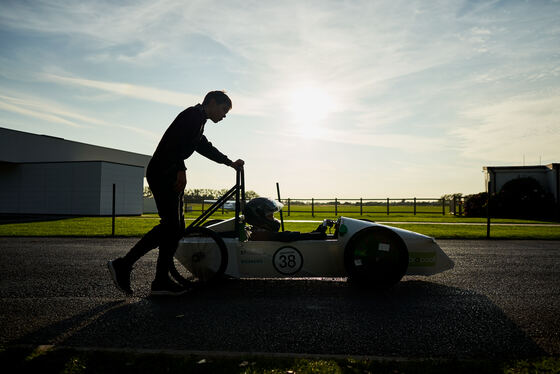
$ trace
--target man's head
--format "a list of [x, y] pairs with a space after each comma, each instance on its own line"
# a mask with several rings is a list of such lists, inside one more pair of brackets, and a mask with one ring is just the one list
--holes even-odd
[[207, 115], [214, 123], [221, 121], [232, 107], [232, 102], [230, 98], [226, 95], [224, 91], [211, 91], [206, 95], [202, 104]]

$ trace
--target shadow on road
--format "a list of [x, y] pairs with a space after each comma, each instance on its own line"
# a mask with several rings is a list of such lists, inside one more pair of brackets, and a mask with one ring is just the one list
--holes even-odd
[[418, 280], [403, 281], [388, 292], [374, 293], [356, 289], [346, 282], [311, 280], [227, 280], [215, 286], [196, 290], [177, 299], [134, 299], [128, 302], [118, 302], [105, 304], [89, 312], [41, 329], [10, 343], [57, 344], [77, 346], [252, 352], [365, 355], [407, 357], [510, 358], [543, 356], [547, 354], [531, 340], [494, 304], [485, 296], [466, 290]]

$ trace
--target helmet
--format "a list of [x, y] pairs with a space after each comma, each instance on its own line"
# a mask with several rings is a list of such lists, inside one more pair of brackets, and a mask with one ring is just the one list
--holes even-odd
[[269, 231], [278, 232], [280, 228], [280, 222], [272, 216], [274, 213], [283, 208], [283, 204], [267, 198], [258, 197], [260, 198], [255, 198], [246, 203], [243, 212], [246, 222], [252, 226], [264, 229]]

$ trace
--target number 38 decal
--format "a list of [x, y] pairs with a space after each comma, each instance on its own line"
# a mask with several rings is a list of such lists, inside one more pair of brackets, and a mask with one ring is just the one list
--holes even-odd
[[290, 246], [286, 246], [278, 249], [275, 253], [273, 257], [273, 264], [275, 269], [280, 273], [286, 275], [291, 275], [296, 273], [302, 268], [303, 262], [303, 258], [300, 252], [295, 248]]

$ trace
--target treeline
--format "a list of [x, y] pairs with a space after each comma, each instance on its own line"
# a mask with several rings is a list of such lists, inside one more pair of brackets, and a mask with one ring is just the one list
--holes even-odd
[[[215, 200], [226, 194], [230, 190], [226, 189], [222, 189], [218, 190], [214, 189], [186, 189], [185, 192], [185, 197], [190, 201]], [[246, 198], [248, 200], [260, 196], [254, 191], [250, 190], [245, 192]], [[146, 197], [152, 197], [153, 195], [149, 187], [145, 186], [143, 196]]]

